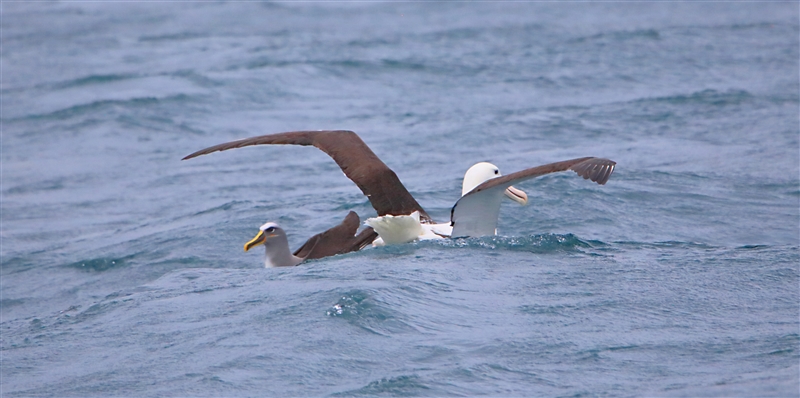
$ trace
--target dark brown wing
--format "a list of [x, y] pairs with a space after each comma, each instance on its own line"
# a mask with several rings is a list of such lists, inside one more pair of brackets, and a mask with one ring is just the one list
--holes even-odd
[[558, 162], [552, 163], [527, 169], [489, 180], [481, 184], [475, 188], [468, 194], [485, 190], [500, 185], [510, 185], [522, 181], [530, 179], [554, 172], [572, 170], [585, 179], [589, 179], [603, 186], [608, 180], [615, 167], [616, 162], [608, 159], [592, 157], [584, 157]]
[[351, 210], [342, 223], [334, 227], [312, 237], [293, 254], [296, 256], [305, 259], [316, 259], [359, 250], [372, 242], [378, 235], [369, 227], [356, 235], [360, 222], [358, 215]]
[[347, 177], [351, 179], [369, 199], [379, 216], [388, 215], [407, 215], [419, 210], [421, 218], [425, 221], [432, 220], [403, 185], [395, 173], [378, 158], [355, 132], [343, 130], [332, 130], [330, 131], [298, 131], [258, 136], [216, 145], [187, 155], [183, 160], [214, 152], [254, 145], [293, 145], [314, 146], [326, 153], [337, 163]]

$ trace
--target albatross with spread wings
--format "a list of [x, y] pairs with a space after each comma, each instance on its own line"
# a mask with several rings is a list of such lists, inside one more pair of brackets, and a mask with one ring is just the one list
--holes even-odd
[[[602, 185], [606, 183], [615, 167], [616, 162], [603, 158], [585, 157], [538, 166], [502, 176], [497, 167], [489, 163], [481, 162], [471, 167], [465, 175], [462, 190], [462, 196], [452, 208], [450, 222], [436, 224], [402, 184], [396, 174], [378, 158], [355, 132], [343, 130], [326, 131], [298, 131], [258, 136], [225, 143], [206, 148], [186, 156], [183, 160], [214, 152], [254, 145], [291, 145], [314, 146], [329, 155], [369, 199], [378, 216], [367, 220], [367, 228], [353, 238], [355, 231], [335, 232], [337, 227], [322, 233], [327, 235], [345, 234], [347, 243], [340, 243], [342, 251], [330, 250], [330, 255], [359, 249], [368, 244], [389, 244], [404, 243], [418, 239], [495, 235], [501, 200], [504, 195], [524, 205], [528, 201], [524, 192], [511, 186], [516, 183], [554, 172], [572, 170], [584, 178]], [[354, 244], [347, 240], [352, 238], [358, 242]], [[308, 246], [313, 238], [302, 247]]]

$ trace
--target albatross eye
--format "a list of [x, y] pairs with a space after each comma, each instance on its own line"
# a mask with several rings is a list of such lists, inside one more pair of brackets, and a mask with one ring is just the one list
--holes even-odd
[[499, 174], [499, 170], [497, 169], [495, 169], [494, 172], [495, 175]]
[[265, 232], [270, 233], [271, 233], [275, 231], [275, 227], [270, 227], [266, 229]]

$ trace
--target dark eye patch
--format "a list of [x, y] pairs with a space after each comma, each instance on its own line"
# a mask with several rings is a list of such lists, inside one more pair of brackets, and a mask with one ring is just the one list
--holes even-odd
[[275, 231], [275, 227], [270, 227], [266, 229], [265, 232], [271, 233]]

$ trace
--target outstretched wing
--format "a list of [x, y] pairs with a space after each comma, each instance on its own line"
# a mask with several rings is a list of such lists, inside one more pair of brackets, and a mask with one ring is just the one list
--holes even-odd
[[617, 163], [609, 159], [590, 157], [585, 157], [553, 163], [527, 169], [489, 180], [479, 185], [459, 199], [451, 210], [451, 223], [453, 227], [452, 237], [479, 236], [494, 235], [496, 228], [503, 191], [510, 186], [534, 178], [550, 173], [571, 170], [584, 178], [602, 185], [607, 182]]
[[552, 163], [523, 170], [503, 176], [488, 180], [476, 187], [464, 196], [472, 195], [482, 191], [502, 187], [501, 191], [514, 184], [544, 175], [556, 172], [572, 170], [585, 179], [590, 179], [598, 184], [603, 185], [607, 182], [617, 163], [608, 159], [592, 157], [585, 157]]
[[388, 215], [406, 215], [419, 210], [422, 219], [430, 223], [431, 219], [400, 181], [396, 174], [378, 158], [355, 132], [343, 130], [332, 130], [330, 131], [301, 131], [280, 133], [253, 137], [216, 145], [193, 153], [183, 158], [183, 160], [214, 152], [254, 145], [293, 145], [314, 146], [326, 153], [337, 163], [347, 177], [353, 181], [368, 198], [379, 216]]
[[294, 252], [294, 255], [304, 259], [316, 259], [359, 250], [372, 242], [379, 235], [367, 226], [360, 234], [356, 235], [360, 222], [358, 215], [354, 212], [350, 211], [342, 223], [334, 227], [312, 237], [302, 246]]

